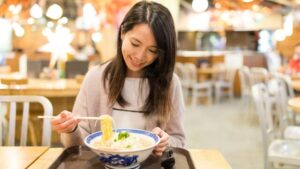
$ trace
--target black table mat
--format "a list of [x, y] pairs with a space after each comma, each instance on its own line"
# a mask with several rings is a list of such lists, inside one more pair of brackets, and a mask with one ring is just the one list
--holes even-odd
[[[97, 159], [97, 155], [88, 148], [89, 147], [83, 146], [74, 146], [76, 147], [71, 147], [64, 150], [64, 151], [56, 160], [50, 167], [50, 169], [101, 169], [105, 169], [104, 165]], [[189, 153], [187, 150], [180, 148], [171, 148], [174, 153], [173, 155], [175, 159], [175, 164], [173, 168], [174, 169], [195, 169], [194, 165], [192, 161]], [[150, 157], [143, 162], [140, 168], [141, 169], [158, 169], [162, 168], [160, 162], [161, 164], [161, 159], [152, 155]]]

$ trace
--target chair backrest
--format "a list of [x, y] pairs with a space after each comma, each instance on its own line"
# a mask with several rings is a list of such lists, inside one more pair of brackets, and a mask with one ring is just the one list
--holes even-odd
[[275, 132], [272, 114], [272, 105], [271, 100], [268, 89], [265, 84], [261, 83], [260, 83], [252, 86], [252, 96], [255, 104], [257, 115], [258, 113], [260, 125], [262, 132], [264, 145], [265, 145], [266, 148], [268, 144], [274, 137], [274, 130]]
[[277, 79], [283, 82], [284, 82], [285, 88], [286, 86], [287, 94], [288, 98], [294, 98], [295, 96], [294, 91], [292, 85], [292, 81], [290, 76], [280, 73], [273, 73], [272, 75]]
[[179, 76], [180, 79], [182, 79], [184, 75], [183, 70], [182, 72], [184, 65], [183, 67], [183, 63], [179, 62], [176, 62], [175, 65], [175, 70], [174, 68], [175, 73]]
[[285, 129], [289, 124], [288, 99], [288, 95], [286, 87], [285, 82], [280, 79], [274, 79], [271, 81], [275, 82], [276, 88], [276, 92], [274, 92], [276, 100], [276, 114], [278, 118], [281, 137], [283, 137], [283, 134]]
[[189, 77], [188, 71], [185, 67], [183, 63], [177, 62], [176, 61], [175, 67], [175, 71], [177, 75], [178, 75], [181, 81], [182, 86], [187, 87], [189, 86], [189, 79], [188, 75]]
[[250, 95], [251, 88], [250, 75], [250, 71], [249, 67], [245, 66], [244, 66], [240, 68], [239, 71], [238, 70], [241, 86], [241, 88], [242, 96], [246, 95]]
[[[9, 117], [8, 136], [8, 145], [10, 146], [14, 146], [15, 144], [15, 137], [16, 121], [17, 103], [23, 103], [22, 122], [21, 131], [20, 142], [20, 146], [26, 146], [27, 140], [29, 113], [30, 103], [40, 103], [42, 106], [44, 111], [44, 115], [47, 116], [51, 116], [53, 112], [53, 108], [51, 103], [46, 97], [40, 96], [25, 96], [7, 95], [4, 95], [0, 96], [0, 106], [7, 103], [10, 107]], [[43, 125], [42, 142], [42, 146], [50, 146], [51, 142], [51, 126], [50, 119], [43, 119]], [[0, 135], [0, 145], [2, 145], [2, 135]], [[0, 120], [1, 127], [2, 125], [1, 121], [5, 119], [0, 119]], [[0, 130], [2, 130], [1, 128], [0, 126]]]
[[270, 98], [268, 89], [265, 84], [261, 83], [252, 86], [252, 90], [251, 90], [256, 109], [256, 111], [259, 117], [260, 126], [262, 133], [263, 150], [265, 165], [264, 163], [265, 169], [268, 169], [268, 158], [269, 144], [274, 138], [275, 131], [274, 126], [272, 114], [271, 109], [272, 111], [272, 106]]
[[197, 68], [195, 64], [191, 63], [185, 63], [184, 65], [186, 70], [188, 71], [188, 76], [190, 84], [198, 83], [197, 82]]
[[268, 73], [267, 69], [260, 67], [253, 67], [251, 68], [250, 69], [250, 78], [251, 86], [258, 83], [267, 83], [269, 79], [269, 71]]
[[233, 86], [234, 81], [236, 73], [236, 69], [230, 68], [226, 68], [225, 71], [225, 80], [231, 84]]
[[212, 68], [217, 70], [220, 72], [214, 73], [212, 74], [212, 78], [216, 81], [224, 81], [226, 79], [226, 75], [227, 71], [226, 73], [227, 68], [228, 68], [230, 67], [225, 67], [227, 66], [223, 63], [216, 63], [218, 64], [214, 64], [212, 67]]

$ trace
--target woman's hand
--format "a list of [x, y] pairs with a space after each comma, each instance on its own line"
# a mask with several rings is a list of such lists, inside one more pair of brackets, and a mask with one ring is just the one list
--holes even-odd
[[62, 111], [56, 118], [52, 119], [51, 124], [52, 124], [52, 128], [53, 130], [58, 132], [59, 133], [69, 133], [73, 131], [76, 127], [78, 124], [80, 120], [76, 119], [71, 112], [67, 111]]
[[160, 128], [158, 127], [155, 128], [151, 131], [156, 134], [160, 137], [160, 142], [155, 148], [153, 152], [155, 155], [160, 156], [161, 156], [166, 148], [167, 148], [169, 139], [169, 135]]

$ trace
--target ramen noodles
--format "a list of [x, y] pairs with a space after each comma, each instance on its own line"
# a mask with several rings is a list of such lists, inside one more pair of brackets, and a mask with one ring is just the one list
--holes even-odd
[[149, 147], [154, 144], [154, 141], [150, 138], [141, 134], [132, 133], [126, 132], [128, 131], [123, 131], [116, 133], [113, 132], [113, 120], [111, 116], [107, 115], [104, 115], [100, 116], [100, 123], [102, 134], [102, 136], [98, 137], [93, 140], [92, 139], [91, 145], [96, 148], [105, 147], [105, 148], [120, 149], [126, 149], [124, 150], [133, 149], [140, 149], [144, 148]]
[[111, 116], [107, 115], [104, 115], [100, 116], [100, 124], [102, 133], [101, 142], [103, 144], [105, 144], [107, 141], [113, 137], [113, 120]]

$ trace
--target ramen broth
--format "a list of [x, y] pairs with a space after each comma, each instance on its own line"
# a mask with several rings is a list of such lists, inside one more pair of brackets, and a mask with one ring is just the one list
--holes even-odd
[[108, 148], [124, 150], [128, 150], [141, 149], [149, 147], [156, 143], [154, 141], [154, 140], [144, 135], [133, 133], [123, 132], [119, 132], [121, 133], [114, 133], [113, 137], [108, 140], [104, 143], [101, 140], [101, 136], [98, 137], [91, 141], [91, 145], [96, 148]]

